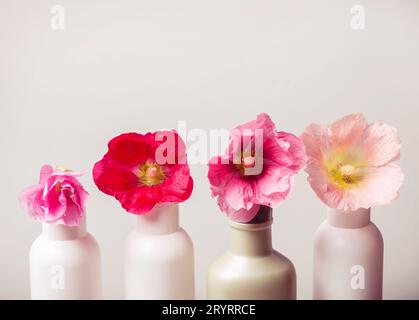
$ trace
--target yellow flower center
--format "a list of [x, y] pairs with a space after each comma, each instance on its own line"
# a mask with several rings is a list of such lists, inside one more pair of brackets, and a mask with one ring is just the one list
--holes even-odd
[[353, 179], [354, 176], [356, 172], [356, 168], [354, 166], [350, 165], [340, 165], [338, 169], [341, 176], [343, 180], [347, 183], [352, 183]]
[[341, 187], [341, 188], [346, 189], [354, 186], [360, 183], [363, 179], [362, 169], [352, 165], [339, 163], [336, 167], [330, 170], [330, 176], [334, 183]]
[[151, 186], [160, 184], [164, 181], [165, 177], [165, 174], [163, 169], [160, 165], [156, 164], [152, 164], [146, 163], [139, 168], [138, 177], [141, 183], [147, 186]]
[[366, 177], [365, 167], [369, 165], [363, 153], [359, 150], [349, 149], [344, 150], [340, 149], [331, 151], [324, 154], [324, 164], [330, 181], [342, 189], [348, 189], [356, 187], [363, 182]]

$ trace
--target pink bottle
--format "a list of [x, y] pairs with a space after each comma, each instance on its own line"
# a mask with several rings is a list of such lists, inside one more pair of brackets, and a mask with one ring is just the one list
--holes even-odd
[[319, 299], [378, 300], [382, 299], [383, 263], [383, 240], [380, 232], [376, 226], [370, 221], [370, 209], [361, 209], [351, 212], [328, 209], [327, 218], [320, 226], [315, 234], [314, 245], [313, 299]]

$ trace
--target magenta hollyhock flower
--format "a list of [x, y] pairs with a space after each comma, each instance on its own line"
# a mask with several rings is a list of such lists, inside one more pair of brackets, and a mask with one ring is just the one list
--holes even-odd
[[[293, 134], [277, 130], [275, 125], [266, 113], [262, 113], [254, 120], [237, 127], [231, 132], [229, 147], [224, 155], [211, 158], [209, 165], [208, 178], [211, 186], [212, 196], [216, 197], [220, 209], [228, 215], [234, 221], [244, 223], [251, 221], [255, 216], [261, 206], [276, 207], [286, 198], [292, 189], [294, 176], [305, 164], [306, 159], [304, 146], [301, 140]], [[260, 167], [254, 172], [249, 169]], [[248, 175], [245, 170], [250, 171]]]
[[142, 134], [134, 133], [126, 133], [113, 138], [108, 144], [108, 151], [101, 160], [96, 163], [93, 170], [94, 180], [99, 190], [116, 198], [125, 210], [136, 215], [146, 214], [158, 203], [177, 203], [185, 201], [190, 197], [193, 187], [193, 182], [186, 159], [186, 148], [182, 139], [175, 131], [160, 131], [153, 133]]
[[49, 165], [45, 165], [41, 168], [39, 184], [27, 188], [22, 191], [19, 198], [20, 203], [24, 210], [34, 217], [38, 221], [55, 224], [61, 224], [69, 226], [76, 226], [80, 224], [81, 219], [85, 213], [85, 204], [88, 194], [77, 179], [82, 173], [63, 170], [55, 170]]
[[311, 124], [306, 128], [301, 137], [306, 147], [308, 159], [306, 171], [308, 175], [308, 180], [312, 188], [321, 200], [329, 207], [347, 211], [387, 204], [393, 201], [397, 196], [403, 181], [403, 174], [398, 164], [400, 156], [401, 143], [395, 128], [383, 123], [376, 123], [368, 124], [366, 120], [362, 114], [353, 114], [341, 118], [326, 128], [316, 124]]

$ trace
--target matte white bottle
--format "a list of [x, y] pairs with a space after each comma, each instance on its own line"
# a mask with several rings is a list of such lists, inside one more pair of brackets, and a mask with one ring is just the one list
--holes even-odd
[[86, 230], [85, 218], [83, 219], [80, 226], [70, 227], [63, 225], [59, 225], [43, 223], [42, 228], [42, 233], [34, 242], [30, 251], [30, 277], [31, 299], [45, 299], [50, 300], [65, 299], [69, 300], [76, 299], [101, 299], [101, 263], [100, 250], [98, 245], [94, 238]]
[[186, 232], [179, 225], [179, 214], [178, 204], [161, 204], [154, 207], [152, 211], [144, 215], [138, 216], [136, 227], [129, 235], [126, 244], [125, 273], [125, 294], [127, 299], [141, 299], [145, 300], [152, 299], [194, 299], [194, 257], [192, 241]]
[[328, 209], [327, 218], [320, 226], [315, 234], [314, 249], [313, 299], [320, 299], [375, 300], [382, 300], [383, 266], [383, 240], [380, 232], [370, 219], [370, 210], [364, 209], [350, 212]]

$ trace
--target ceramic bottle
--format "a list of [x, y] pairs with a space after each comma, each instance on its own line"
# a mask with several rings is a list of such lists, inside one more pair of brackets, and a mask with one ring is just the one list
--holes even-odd
[[137, 217], [136, 225], [128, 237], [126, 242], [125, 265], [125, 295], [127, 299], [194, 299], [194, 255], [192, 242], [186, 231], [179, 226], [179, 209], [178, 204], [159, 204], [146, 214]]
[[369, 209], [360, 209], [352, 212], [328, 209], [327, 218], [320, 226], [315, 234], [314, 249], [313, 299], [362, 299], [377, 300], [382, 299], [383, 271], [383, 238], [378, 228], [371, 222]]
[[101, 299], [101, 258], [99, 246], [91, 234], [86, 231], [86, 222], [84, 217], [79, 226], [71, 227], [63, 225], [43, 223], [41, 235], [34, 242], [30, 251], [30, 278], [31, 298], [36, 299]]
[[245, 300], [253, 300], [264, 299], [268, 300], [291, 299], [296, 299], [296, 275], [294, 267], [290, 260], [272, 248], [271, 228], [272, 222], [272, 209], [262, 206], [255, 219], [249, 223], [239, 223], [230, 221], [230, 241], [228, 250], [210, 265], [207, 276], [207, 295], [208, 299]]

